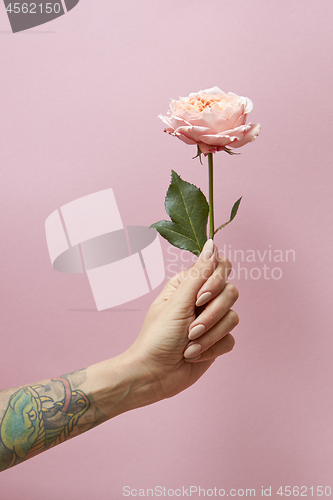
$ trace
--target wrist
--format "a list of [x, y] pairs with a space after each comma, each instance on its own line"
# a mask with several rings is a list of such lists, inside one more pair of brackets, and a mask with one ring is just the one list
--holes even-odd
[[131, 356], [130, 352], [127, 351], [122, 354], [111, 359], [98, 363], [87, 368], [87, 381], [90, 380], [87, 390], [92, 402], [99, 410], [105, 416], [105, 420], [112, 418], [124, 412], [156, 402], [159, 398], [154, 389], [153, 381], [147, 372], [141, 368], [136, 359]]

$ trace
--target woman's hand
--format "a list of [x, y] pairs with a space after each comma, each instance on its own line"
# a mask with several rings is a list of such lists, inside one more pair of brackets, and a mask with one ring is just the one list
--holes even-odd
[[[213, 241], [208, 240], [198, 260], [191, 268], [178, 274], [169, 281], [162, 292], [149, 309], [139, 336], [131, 347], [124, 353], [81, 370], [42, 381], [36, 384], [0, 391], [0, 471], [8, 468], [32, 457], [39, 453], [126, 411], [153, 403], [181, 392], [198, 380], [218, 356], [232, 350], [235, 339], [228, 333], [238, 324], [238, 315], [230, 309], [238, 297], [237, 288], [225, 282], [232, 266], [229, 261], [219, 259]], [[45, 428], [52, 422], [52, 432], [46, 440]]]
[[230, 351], [234, 345], [234, 337], [229, 333], [239, 322], [238, 316], [231, 308], [239, 296], [235, 286], [226, 282], [231, 270], [231, 264], [226, 258], [220, 259], [212, 240], [208, 240], [197, 262], [189, 269], [179, 273], [171, 279], [149, 309], [139, 336], [133, 344], [123, 355], [129, 357], [131, 366], [137, 366], [141, 376], [145, 377], [151, 388], [151, 398], [156, 401], [173, 396], [195, 383], [211, 365], [217, 357]]

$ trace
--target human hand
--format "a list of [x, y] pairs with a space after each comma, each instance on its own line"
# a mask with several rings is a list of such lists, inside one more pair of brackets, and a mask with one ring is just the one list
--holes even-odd
[[[2, 442], [0, 446], [0, 470], [4, 470], [93, 427], [124, 412], [173, 396], [190, 386], [200, 378], [218, 356], [232, 350], [235, 339], [228, 333], [238, 324], [238, 316], [231, 308], [238, 296], [237, 288], [225, 282], [232, 266], [227, 259], [219, 259], [213, 240], [208, 240], [197, 262], [189, 269], [174, 276], [168, 283], [149, 309], [139, 336], [131, 347], [121, 355], [89, 366], [85, 369], [44, 380], [34, 385], [1, 391], [0, 398], [0, 422]], [[37, 430], [56, 415], [53, 438], [48, 442], [42, 439]], [[52, 406], [43, 407], [44, 402]]]
[[225, 282], [231, 271], [231, 263], [225, 258], [220, 258], [212, 240], [208, 240], [197, 262], [190, 268], [175, 275], [168, 283], [149, 309], [139, 336], [130, 348], [124, 354], [131, 359], [130, 366], [135, 366], [148, 383], [150, 388], [150, 402], [156, 401], [173, 396], [195, 383], [211, 365], [217, 357], [230, 351], [234, 345], [234, 337], [229, 333], [239, 322], [238, 316], [231, 308], [239, 296], [235, 286]]
[[[197, 381], [218, 356], [232, 350], [235, 339], [228, 333], [238, 324], [238, 316], [231, 308], [238, 296], [237, 288], [225, 282], [232, 266], [227, 259], [219, 259], [213, 241], [209, 240], [196, 263], [189, 269], [174, 276], [168, 283], [149, 309], [139, 336], [131, 347], [121, 355], [89, 366], [85, 369], [44, 380], [36, 384], [0, 391], [0, 470], [4, 470], [95, 426], [126, 411], [146, 405], [177, 394]], [[45, 441], [38, 429], [43, 429], [50, 418], [55, 426], [51, 438]]]

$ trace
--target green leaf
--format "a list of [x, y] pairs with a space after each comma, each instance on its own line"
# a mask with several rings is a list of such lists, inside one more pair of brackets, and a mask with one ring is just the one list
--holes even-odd
[[172, 170], [171, 182], [166, 195], [165, 202], [166, 213], [170, 216], [171, 221], [162, 220], [151, 225], [150, 227], [154, 228], [170, 243], [174, 246], [181, 249], [190, 251], [196, 255], [200, 254], [207, 239], [207, 225], [209, 209], [208, 203], [202, 191], [194, 185], [182, 180], [178, 174]]
[[237, 213], [242, 197], [235, 202], [232, 208], [230, 217], [229, 221], [223, 224], [216, 229], [214, 233], [215, 234], [221, 229], [223, 228], [231, 222], [235, 217]]

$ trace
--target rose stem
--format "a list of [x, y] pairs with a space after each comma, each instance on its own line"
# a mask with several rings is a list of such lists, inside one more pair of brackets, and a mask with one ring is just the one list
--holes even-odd
[[210, 227], [209, 238], [212, 239], [214, 238], [214, 216], [213, 195], [213, 153], [208, 153], [208, 160], [209, 182], [209, 205], [210, 223]]

